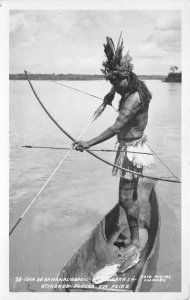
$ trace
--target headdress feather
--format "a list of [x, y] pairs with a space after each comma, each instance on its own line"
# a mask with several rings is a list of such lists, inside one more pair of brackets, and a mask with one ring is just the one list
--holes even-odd
[[106, 38], [106, 44], [104, 44], [104, 51], [108, 60], [104, 61], [102, 65], [103, 65], [104, 69], [101, 70], [103, 74], [104, 74], [107, 80], [108, 80], [115, 77], [126, 78], [132, 70], [133, 69], [132, 58], [129, 54], [129, 52], [124, 56], [122, 58], [123, 47], [124, 49], [123, 40], [122, 38], [121, 40], [122, 31], [121, 33], [118, 42], [116, 50], [112, 39], [109, 37]]

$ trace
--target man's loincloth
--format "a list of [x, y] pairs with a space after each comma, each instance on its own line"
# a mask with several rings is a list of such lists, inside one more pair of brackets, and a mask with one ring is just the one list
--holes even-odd
[[[155, 164], [155, 160], [154, 155], [146, 154], [140, 154], [143, 153], [151, 153], [150, 149], [148, 147], [145, 142], [146, 142], [146, 136], [141, 137], [143, 138], [130, 142], [123, 141], [119, 141], [119, 145], [117, 151], [115, 159], [115, 165], [116, 165], [135, 172], [142, 173], [143, 169], [144, 168], [151, 167], [152, 164]], [[132, 180], [134, 177], [138, 177], [138, 175], [135, 175], [123, 170], [113, 167], [112, 174], [114, 176], [118, 175], [121, 177]], [[134, 152], [138, 152], [139, 153], [134, 153]]]

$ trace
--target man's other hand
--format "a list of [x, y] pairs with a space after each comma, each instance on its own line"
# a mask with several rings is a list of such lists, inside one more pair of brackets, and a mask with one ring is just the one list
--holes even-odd
[[81, 151], [82, 152], [86, 149], [90, 148], [90, 146], [88, 142], [82, 141], [76, 141], [72, 143], [73, 150], [74, 149], [77, 151]]
[[115, 94], [116, 93], [111, 90], [108, 94], [105, 95], [103, 103], [105, 103], [107, 105], [112, 105], [112, 102], [114, 98]]

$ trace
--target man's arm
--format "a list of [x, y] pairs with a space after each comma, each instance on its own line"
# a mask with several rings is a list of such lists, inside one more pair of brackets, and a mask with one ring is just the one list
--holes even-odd
[[87, 142], [89, 143], [89, 148], [95, 145], [103, 142], [111, 138], [120, 132], [121, 129], [126, 126], [130, 119], [132, 119], [134, 117], [141, 107], [141, 101], [140, 103], [139, 95], [136, 93], [127, 98], [123, 107], [120, 112], [118, 117], [113, 125], [108, 128], [98, 136]]
[[140, 96], [136, 93], [127, 98], [123, 106], [115, 123], [99, 135], [96, 137], [86, 142], [80, 141], [73, 143], [73, 146], [75, 146], [75, 149], [78, 150], [82, 151], [107, 140], [118, 134], [123, 127], [126, 126], [130, 119], [134, 117], [141, 107], [141, 103], [139, 97]]
[[116, 91], [115, 90], [115, 89], [113, 85], [112, 87], [108, 94], [105, 95], [104, 100], [103, 102], [108, 105], [112, 105], [112, 102], [115, 96]]

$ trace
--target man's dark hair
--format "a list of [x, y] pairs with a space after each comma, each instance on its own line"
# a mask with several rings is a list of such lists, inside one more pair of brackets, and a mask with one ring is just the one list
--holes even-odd
[[147, 108], [148, 108], [150, 101], [152, 97], [152, 96], [145, 83], [139, 79], [135, 73], [131, 71], [128, 77], [128, 89], [127, 89], [129, 94], [131, 94], [135, 92], [138, 92], [140, 97], [142, 108], [146, 109]]

